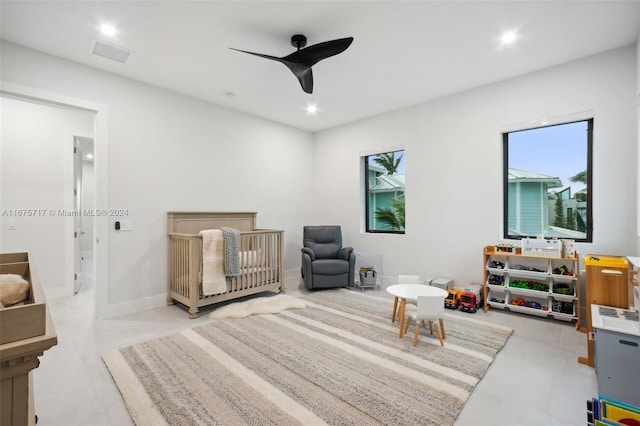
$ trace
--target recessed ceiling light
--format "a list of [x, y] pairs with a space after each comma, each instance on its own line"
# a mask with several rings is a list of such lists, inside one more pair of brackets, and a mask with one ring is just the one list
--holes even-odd
[[116, 29], [112, 25], [106, 24], [102, 24], [100, 28], [101, 32], [105, 35], [112, 37], [116, 34]]
[[313, 104], [309, 104], [306, 108], [307, 113], [313, 115], [317, 113], [318, 109], [317, 105]]
[[513, 31], [504, 32], [500, 39], [503, 44], [510, 44], [514, 42], [515, 42], [518, 37], [518, 36], [517, 32]]

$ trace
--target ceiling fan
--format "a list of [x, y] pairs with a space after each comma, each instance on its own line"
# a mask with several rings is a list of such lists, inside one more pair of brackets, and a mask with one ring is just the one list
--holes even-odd
[[245, 53], [280, 62], [289, 68], [299, 81], [304, 92], [309, 93], [313, 93], [313, 77], [311, 67], [319, 61], [343, 52], [352, 44], [353, 37], [338, 39], [324, 42], [306, 47], [307, 39], [304, 35], [298, 34], [291, 37], [291, 45], [298, 50], [282, 58], [269, 55], [251, 52], [233, 48], [230, 49]]

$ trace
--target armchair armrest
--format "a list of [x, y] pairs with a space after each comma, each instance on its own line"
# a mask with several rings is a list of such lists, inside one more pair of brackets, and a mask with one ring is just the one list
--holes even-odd
[[314, 261], [316, 257], [314, 252], [310, 249], [306, 247], [301, 248], [302, 255], [306, 254], [309, 256], [311, 261]]
[[338, 253], [338, 259], [349, 260], [351, 255], [353, 251], [353, 248], [351, 247], [342, 247]]

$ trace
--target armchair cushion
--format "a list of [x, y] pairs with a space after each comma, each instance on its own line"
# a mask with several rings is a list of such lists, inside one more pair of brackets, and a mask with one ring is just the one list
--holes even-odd
[[345, 274], [349, 272], [349, 262], [342, 259], [317, 259], [313, 264], [313, 273], [323, 275], [334, 275]]
[[309, 249], [315, 253], [316, 258], [321, 259], [336, 258], [338, 253], [342, 247], [341, 229], [337, 226], [304, 226], [304, 235], [303, 246]]

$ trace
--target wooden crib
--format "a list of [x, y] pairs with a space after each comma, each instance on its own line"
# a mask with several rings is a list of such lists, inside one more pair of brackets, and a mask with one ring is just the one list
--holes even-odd
[[[197, 318], [200, 307], [206, 306], [266, 291], [284, 292], [283, 255], [283, 230], [256, 229], [256, 212], [168, 212], [168, 304], [180, 303], [188, 308], [190, 318]], [[227, 278], [227, 292], [206, 296], [202, 293], [202, 237], [198, 234], [201, 230], [222, 228], [229, 227], [240, 231], [239, 251], [242, 265], [240, 275]]]

